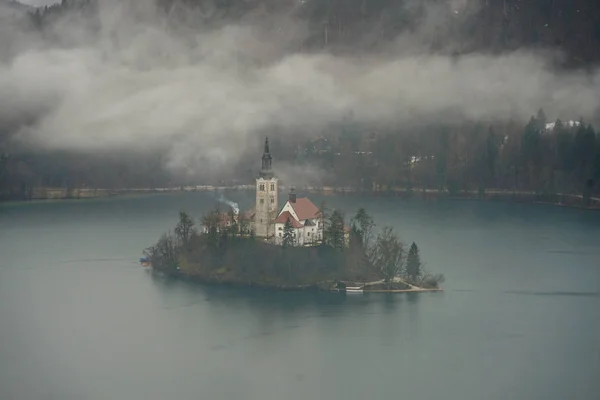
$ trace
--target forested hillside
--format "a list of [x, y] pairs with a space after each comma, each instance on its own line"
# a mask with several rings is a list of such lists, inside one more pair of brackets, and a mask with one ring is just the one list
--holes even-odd
[[[186, 18], [187, 23], [202, 26], [253, 17], [258, 18], [271, 15], [292, 15], [307, 22], [311, 28], [305, 44], [308, 49], [327, 48], [351, 51], [372, 49], [394, 40], [403, 33], [423, 33], [418, 39], [435, 51], [447, 50], [459, 54], [476, 51], [497, 52], [525, 48], [547, 48], [563, 50], [567, 56], [565, 63], [570, 66], [583, 66], [600, 61], [600, 8], [596, 0], [156, 0], [164, 13], [176, 15], [182, 4], [192, 9], [191, 15], [195, 18]], [[63, 0], [61, 4], [38, 9], [33, 15], [38, 25], [50, 24], [61, 16], [77, 11], [95, 8], [95, 0]]]
[[[542, 111], [530, 121], [489, 117], [473, 118], [421, 119], [417, 115], [411, 122], [367, 121], [349, 116], [323, 126], [277, 136], [278, 127], [250, 133], [260, 145], [259, 136], [270, 134], [273, 138], [276, 161], [290, 170], [304, 175], [303, 182], [307, 184], [377, 188], [436, 188], [451, 191], [497, 189], [527, 190], [543, 193], [574, 193], [589, 196], [600, 193], [600, 138], [589, 123], [597, 121], [580, 121], [580, 114], [557, 115], [566, 121], [547, 130], [547, 116]], [[563, 55], [553, 66], [559, 71], [595, 71], [600, 61], [600, 5], [593, 0], [176, 0], [156, 0], [162, 28], [176, 35], [188, 29], [201, 33], [236, 22], [266, 26], [273, 17], [299, 22], [305, 29], [286, 51], [291, 54], [394, 55], [412, 51], [459, 58], [471, 54], [499, 54], [519, 50], [560, 50]], [[0, 199], [27, 199], [35, 187], [105, 187], [160, 186], [185, 183], [228, 182], [247, 179], [254, 174], [254, 148], [231, 162], [229, 170], [199, 176], [200, 181], [172, 173], [166, 165], [168, 149], [139, 143], [142, 150], [86, 151], [29, 148], [27, 142], [13, 142], [18, 132], [38, 120], [35, 114], [16, 119], [6, 110], [4, 121], [0, 110]], [[106, 45], [99, 38], [100, 33], [120, 43], [126, 40], [101, 26], [97, 0], [63, 0], [61, 4], [37, 9], [27, 16], [28, 35], [34, 35], [39, 42], [51, 44], [60, 39], [60, 49], [78, 46], [85, 40]], [[77, 34], [65, 41], [54, 28], [77, 26]], [[267, 41], [283, 34], [279, 25], [272, 37], [262, 37]]]
[[556, 121], [554, 125], [547, 121], [544, 113], [542, 110], [525, 125], [513, 122], [485, 124], [480, 122], [446, 125], [403, 126], [375, 131], [358, 130], [350, 124], [342, 124], [335, 133], [299, 146], [296, 161], [298, 165], [311, 166], [318, 165], [324, 173], [322, 183], [370, 190], [411, 189], [437, 189], [456, 194], [463, 191], [480, 192], [487, 190], [530, 191], [548, 197], [561, 193], [582, 195], [587, 198], [598, 192], [600, 180], [600, 138], [592, 126], [582, 121]]

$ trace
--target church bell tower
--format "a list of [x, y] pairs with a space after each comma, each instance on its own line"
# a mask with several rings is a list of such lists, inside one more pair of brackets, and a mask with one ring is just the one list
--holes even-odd
[[273, 221], [276, 217], [278, 209], [278, 180], [275, 176], [272, 170], [272, 158], [270, 153], [268, 137], [266, 138], [262, 158], [262, 165], [259, 176], [256, 180], [256, 201], [254, 223], [256, 236], [268, 238], [274, 235], [273, 229], [274, 227]]

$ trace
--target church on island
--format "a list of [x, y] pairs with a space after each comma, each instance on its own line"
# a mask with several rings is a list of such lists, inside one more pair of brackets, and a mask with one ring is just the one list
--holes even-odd
[[268, 138], [266, 138], [262, 158], [262, 165], [259, 175], [256, 180], [256, 200], [254, 212], [248, 212], [251, 228], [256, 236], [280, 245], [283, 243], [284, 227], [289, 218], [293, 231], [296, 246], [309, 246], [319, 244], [323, 237], [323, 229], [322, 222], [319, 217], [321, 211], [307, 197], [298, 197], [294, 189], [290, 190], [287, 202], [279, 209], [278, 195], [279, 191], [279, 181], [272, 170], [272, 158], [270, 152]]

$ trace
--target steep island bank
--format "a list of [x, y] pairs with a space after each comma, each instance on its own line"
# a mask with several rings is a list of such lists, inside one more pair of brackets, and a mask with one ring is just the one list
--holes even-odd
[[408, 249], [390, 228], [383, 228], [375, 238], [371, 239], [374, 223], [365, 210], [360, 209], [352, 219], [350, 228], [345, 228], [342, 215], [336, 211], [327, 216], [323, 240], [319, 244], [298, 246], [292, 233], [292, 225], [287, 221], [281, 244], [256, 236], [245, 228], [245, 222], [239, 222], [232, 217], [229, 224], [225, 224], [221, 211], [217, 209], [202, 217], [204, 226], [201, 232], [196, 231], [194, 220], [185, 212], [181, 212], [179, 222], [173, 231], [164, 234], [156, 244], [146, 249], [144, 260], [154, 273], [200, 283], [279, 290], [317, 290], [344, 291], [351, 286], [365, 292], [409, 292], [440, 291], [439, 285], [443, 282], [443, 275], [434, 275], [423, 270], [418, 247], [414, 242]]

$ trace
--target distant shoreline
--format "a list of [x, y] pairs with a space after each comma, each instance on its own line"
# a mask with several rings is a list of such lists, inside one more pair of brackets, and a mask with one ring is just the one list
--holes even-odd
[[[458, 200], [497, 201], [536, 204], [543, 204], [563, 207], [596, 210], [600, 210], [600, 198], [592, 197], [589, 205], [583, 204], [583, 196], [579, 195], [558, 193], [553, 195], [546, 195], [529, 191], [515, 191], [490, 189], [481, 194], [476, 190], [450, 192], [433, 189], [409, 189], [401, 188], [364, 190], [347, 187], [309, 187], [300, 188], [305, 192], [326, 195], [353, 195], [395, 197], [406, 199], [411, 198], [425, 200], [437, 200], [441, 199]], [[140, 195], [165, 193], [202, 191], [215, 192], [226, 190], [254, 190], [254, 185], [231, 185], [227, 186], [205, 185], [192, 186], [155, 188], [96, 189], [84, 188], [80, 189], [48, 188], [35, 189], [31, 194], [30, 198], [25, 200], [21, 199], [8, 200], [4, 202], [21, 202], [51, 200], [78, 200], [93, 199], [131, 195]]]

